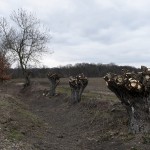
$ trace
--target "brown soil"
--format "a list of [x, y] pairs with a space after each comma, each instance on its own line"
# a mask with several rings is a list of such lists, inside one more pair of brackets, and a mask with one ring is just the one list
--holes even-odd
[[[64, 85], [60, 85], [58, 88], [57, 95], [53, 97], [43, 97], [43, 90], [49, 86], [45, 82], [35, 81], [32, 84], [28, 89], [22, 89], [21, 91], [22, 86], [19, 81], [6, 84], [8, 85], [1, 87], [1, 95], [0, 99], [7, 99], [9, 103], [13, 103], [13, 107], [14, 109], [7, 107], [9, 110], [0, 110], [1, 115], [0, 126], [2, 130], [0, 138], [1, 141], [9, 141], [4, 144], [0, 143], [1, 146], [0, 149], [9, 149], [28, 150], [32, 149], [43, 150], [150, 150], [150, 135], [133, 135], [129, 133], [127, 127], [128, 121], [126, 112], [118, 100], [113, 101], [108, 99], [114, 95], [108, 90], [95, 91], [95, 87], [91, 84], [89, 86], [90, 89], [86, 89], [82, 99], [81, 103], [73, 105], [72, 106], [69, 102], [70, 97], [66, 87], [66, 81], [64, 84], [65, 90], [62, 90]], [[11, 128], [15, 129], [21, 133], [20, 138], [12, 137], [12, 139], [8, 139], [9, 132], [12, 131]], [[24, 111], [26, 111], [31, 114], [24, 118], [19, 112], [20, 108]], [[89, 93], [92, 89], [95, 93]], [[5, 112], [9, 112], [8, 116]], [[94, 79], [92, 79], [92, 84]], [[112, 97], [115, 99], [117, 97]], [[14, 145], [14, 148], [11, 146]]]

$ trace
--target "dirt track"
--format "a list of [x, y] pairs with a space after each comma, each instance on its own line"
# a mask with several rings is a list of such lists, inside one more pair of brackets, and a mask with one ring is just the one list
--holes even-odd
[[[96, 139], [91, 139], [87, 136], [89, 128], [88, 122], [89, 118], [88, 114], [85, 114], [80, 105], [78, 105], [72, 106], [68, 104], [68, 99], [67, 95], [63, 94], [60, 94], [52, 98], [48, 98], [44, 97], [41, 96], [34, 100], [33, 97], [29, 99], [25, 102], [30, 105], [30, 110], [35, 114], [39, 116], [49, 127], [44, 138], [45, 139], [40, 142], [35, 144], [39, 145], [41, 149], [42, 144], [43, 145], [43, 149], [47, 149], [56, 150], [54, 149], [63, 150], [76, 150], [85, 149], [96, 150], [96, 147], [89, 147], [87, 144], [88, 141], [94, 140]], [[99, 141], [94, 141], [97, 142]]]
[[[44, 97], [42, 92], [44, 88], [48, 87], [35, 82], [32, 87], [26, 90], [20, 91], [21, 85], [14, 83], [7, 88], [7, 92], [17, 97], [27, 105], [29, 110], [34, 114], [40, 118], [41, 118], [45, 125], [41, 131], [43, 134], [36, 136], [28, 136], [28, 139], [33, 146], [35, 150], [97, 150], [149, 150], [150, 146], [146, 144], [142, 144], [140, 137], [136, 137], [127, 133], [127, 128], [125, 122], [126, 117], [126, 113], [119, 102], [113, 112], [109, 111], [116, 105], [111, 105], [109, 101], [103, 101], [102, 97], [98, 100], [94, 100], [84, 99], [80, 104], [72, 105], [68, 103], [70, 97], [65, 93], [59, 93], [54, 97]], [[25, 148], [22, 150], [26, 150]], [[103, 91], [100, 92], [103, 93]]]

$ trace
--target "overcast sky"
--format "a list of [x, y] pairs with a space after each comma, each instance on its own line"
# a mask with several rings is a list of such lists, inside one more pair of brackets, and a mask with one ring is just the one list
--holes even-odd
[[51, 55], [44, 56], [44, 59], [42, 60], [43, 64], [49, 67], [62, 66], [62, 65], [79, 63], [83, 62], [92, 63], [114, 63], [120, 65], [129, 65], [139, 67], [143, 65], [150, 67], [150, 0], [24, 0], [0, 0], [0, 16], [9, 17], [10, 13], [14, 10], [21, 8], [25, 9], [37, 14], [35, 15], [40, 19], [42, 23], [50, 29], [51, 34], [52, 38], [49, 47], [50, 50], [55, 52]]

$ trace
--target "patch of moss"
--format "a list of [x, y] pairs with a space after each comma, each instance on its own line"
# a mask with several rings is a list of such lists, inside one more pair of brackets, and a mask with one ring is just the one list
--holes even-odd
[[17, 130], [14, 129], [10, 131], [8, 137], [10, 140], [16, 140], [19, 141], [20, 140], [25, 136]]
[[6, 107], [10, 106], [10, 103], [8, 101], [0, 100], [0, 107]]
[[117, 97], [115, 95], [103, 94], [102, 96], [104, 97], [102, 98], [110, 101], [115, 102], [119, 101]]

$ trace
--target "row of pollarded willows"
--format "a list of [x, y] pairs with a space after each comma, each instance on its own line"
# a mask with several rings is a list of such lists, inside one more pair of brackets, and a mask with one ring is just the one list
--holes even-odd
[[[130, 132], [135, 133], [146, 133], [150, 132], [150, 117], [149, 119], [150, 113], [150, 69], [146, 67], [142, 66], [141, 68], [141, 72], [136, 73], [134, 72], [130, 72], [127, 70], [122, 70], [122, 74], [116, 75], [118, 74], [108, 73], [104, 78], [108, 87], [111, 91], [115, 93], [120, 100], [127, 111], [129, 116], [129, 126]], [[80, 74], [74, 77], [70, 77], [69, 82], [69, 83], [71, 90], [71, 103], [77, 103], [81, 101], [81, 96], [85, 88], [88, 84], [88, 81], [87, 76], [86, 78], [84, 74]], [[56, 94], [55, 92], [56, 88], [60, 81], [58, 80], [63, 76], [55, 73], [48, 73], [47, 76], [51, 84], [50, 85], [50, 90], [43, 94], [46, 95], [55, 96]]]
[[[74, 77], [71, 76], [69, 80], [69, 84], [71, 89], [71, 103], [77, 103], [81, 101], [81, 96], [85, 88], [88, 84], [88, 80], [86, 76], [82, 73]], [[56, 88], [59, 83], [60, 83], [60, 77], [61, 79], [62, 75], [55, 73], [51, 73], [50, 71], [47, 75], [48, 78], [50, 82], [50, 89], [49, 91], [45, 90], [43, 94], [44, 95], [48, 96], [49, 95], [51, 96], [55, 96], [56, 92]]]
[[136, 73], [127, 71], [128, 70], [122, 70], [122, 74], [120, 75], [109, 73], [104, 77], [105, 80], [109, 89], [116, 94], [116, 95], [120, 100], [125, 107], [128, 113], [129, 117], [129, 128], [132, 133], [145, 133], [150, 132], [150, 69], [144, 66], [141, 66], [141, 72]]

